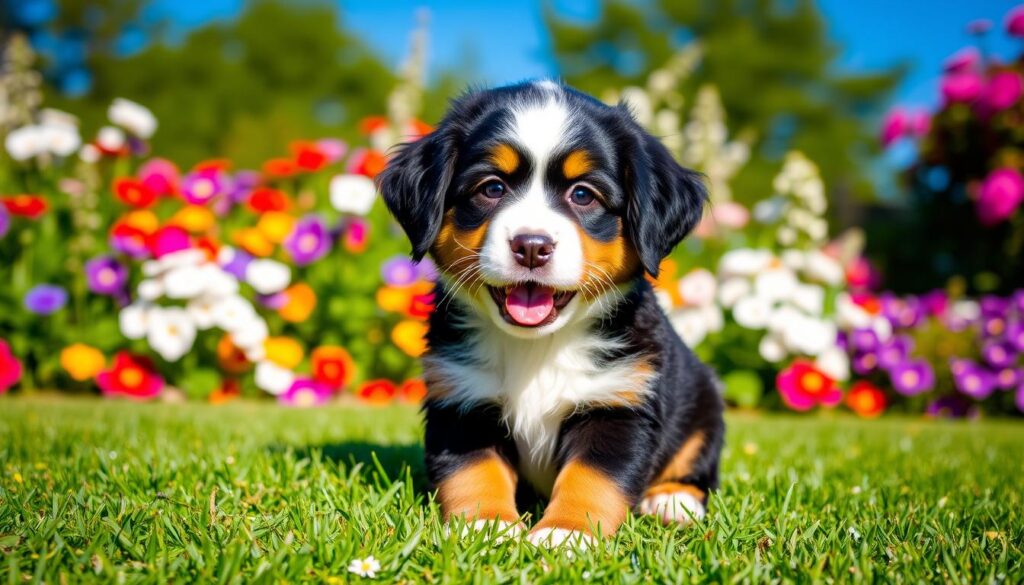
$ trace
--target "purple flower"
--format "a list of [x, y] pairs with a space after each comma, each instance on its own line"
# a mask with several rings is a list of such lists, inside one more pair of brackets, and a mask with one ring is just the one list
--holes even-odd
[[935, 380], [934, 372], [930, 364], [924, 360], [919, 359], [915, 360], [908, 360], [894, 366], [889, 371], [891, 380], [895, 390], [901, 394], [910, 396], [929, 391], [933, 388]]
[[278, 292], [278, 293], [267, 295], [257, 295], [257, 300], [265, 307], [269, 309], [276, 310], [280, 309], [286, 305], [288, 301], [288, 295], [283, 292]]
[[1006, 317], [1007, 312], [1010, 308], [1011, 302], [1010, 298], [1005, 298], [994, 295], [984, 295], [979, 300], [979, 307], [981, 315], [988, 317]]
[[418, 277], [423, 280], [432, 281], [436, 281], [439, 275], [437, 268], [434, 262], [428, 258], [425, 257], [416, 264], [416, 272]]
[[988, 397], [995, 390], [996, 379], [987, 369], [967, 360], [961, 360], [966, 363], [954, 367], [954, 382], [958, 390], [963, 394], [978, 400], [982, 400]]
[[221, 252], [218, 260], [223, 270], [233, 275], [240, 280], [244, 280], [248, 266], [255, 259], [250, 254], [240, 249], [229, 247], [224, 247]]
[[187, 174], [182, 183], [182, 194], [186, 201], [192, 204], [205, 204], [223, 191], [225, 186], [225, 178], [223, 172], [217, 169], [209, 168]]
[[944, 71], [951, 73], [958, 73], [974, 69], [981, 62], [981, 55], [979, 50], [974, 47], [966, 47], [961, 49], [945, 60], [943, 64]]
[[99, 256], [88, 261], [85, 266], [86, 277], [89, 289], [97, 294], [108, 295], [115, 295], [123, 290], [128, 277], [128, 269], [111, 256]]
[[1000, 168], [991, 172], [983, 181], [976, 204], [976, 209], [979, 221], [986, 226], [992, 226], [1008, 219], [1017, 209], [1024, 200], [1024, 177], [1013, 168]]
[[949, 301], [948, 296], [943, 290], [934, 290], [920, 297], [920, 302], [927, 314], [938, 317], [944, 315], [947, 309]]
[[316, 216], [308, 216], [298, 221], [293, 231], [285, 241], [284, 246], [288, 251], [296, 265], [303, 266], [310, 264], [320, 259], [331, 250], [331, 240], [328, 236], [328, 230], [323, 220]]
[[926, 410], [928, 416], [944, 418], [961, 418], [969, 416], [973, 417], [976, 413], [976, 409], [972, 403], [957, 395], [948, 395], [936, 399], [929, 404]]
[[1013, 303], [1021, 317], [1024, 317], [1024, 289], [1015, 291], [1013, 298]]
[[287, 405], [304, 407], [320, 405], [328, 401], [331, 395], [331, 391], [329, 387], [319, 382], [305, 378], [300, 378], [295, 380], [292, 384], [279, 398], [280, 402]]
[[1009, 390], [1021, 383], [1024, 383], [1024, 371], [1012, 367], [1008, 367], [1002, 369], [995, 373], [996, 385], [1003, 390]]
[[9, 230], [10, 226], [10, 216], [6, 209], [3, 205], [0, 205], [0, 238], [2, 238], [6, 235]]
[[855, 329], [850, 335], [849, 341], [852, 347], [856, 350], [862, 352], [874, 352], [879, 346], [879, 339], [877, 333], [871, 329]]
[[1012, 323], [1005, 328], [1005, 341], [1018, 352], [1024, 352], [1024, 321], [1018, 321]]
[[913, 347], [913, 340], [907, 336], [903, 335], [897, 335], [881, 345], [877, 351], [879, 365], [884, 369], [888, 370], [904, 362], [908, 357]]
[[878, 355], [873, 352], [868, 352], [862, 353], [858, 352], [854, 356], [851, 362], [852, 369], [859, 375], [863, 376], [874, 372], [878, 366]]
[[57, 285], [41, 284], [31, 289], [24, 297], [24, 306], [30, 311], [36, 314], [43, 315], [49, 315], [58, 311], [66, 305], [68, 299], [68, 295], [65, 289]]
[[992, 317], [983, 320], [982, 327], [982, 335], [985, 337], [1001, 337], [1007, 330], [1007, 322], [1005, 318], [999, 317]]
[[1016, 392], [1015, 400], [1015, 404], [1017, 408], [1020, 412], [1024, 413], [1024, 384], [1021, 384], [1018, 388]]
[[418, 277], [416, 265], [407, 257], [403, 255], [393, 257], [381, 266], [381, 274], [383, 279], [388, 285], [395, 286], [403, 286], [408, 285], [416, 281]]
[[1016, 361], [1016, 353], [1013, 348], [1009, 343], [997, 341], [990, 341], [985, 343], [982, 349], [982, 356], [986, 363], [990, 366], [997, 369], [1007, 367]]
[[258, 171], [243, 170], [235, 173], [228, 194], [232, 203], [238, 204], [247, 201], [253, 189], [259, 185], [262, 177]]

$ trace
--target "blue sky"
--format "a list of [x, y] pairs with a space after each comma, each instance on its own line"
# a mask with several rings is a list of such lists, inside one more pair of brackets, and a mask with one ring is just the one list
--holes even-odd
[[[541, 16], [541, 2], [490, 2], [446, 0], [427, 2], [415, 0], [360, 1], [340, 0], [345, 26], [355, 31], [392, 63], [398, 64], [408, 49], [409, 32], [415, 27], [417, 9], [426, 8], [430, 11], [430, 57], [433, 70], [449, 67], [472, 71], [477, 81], [496, 84], [555, 74]], [[971, 41], [963, 25], [975, 19], [990, 19], [996, 24], [987, 47], [997, 55], [1012, 55], [1015, 43], [1001, 34], [1003, 15], [1017, 3], [1011, 0], [819, 0], [832, 35], [845, 49], [839, 61], [840, 68], [853, 72], [900, 63], [910, 63], [912, 70], [893, 101], [911, 105], [930, 105], [936, 101], [938, 77], [943, 59]], [[179, 33], [214, 19], [234, 18], [244, 7], [244, 0], [157, 0], [155, 10], [172, 18]], [[554, 8], [563, 15], [582, 20], [595, 18], [601, 6], [597, 0], [553, 0]]]

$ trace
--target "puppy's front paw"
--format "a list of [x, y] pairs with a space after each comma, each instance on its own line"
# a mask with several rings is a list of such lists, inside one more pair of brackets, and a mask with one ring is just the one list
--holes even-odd
[[593, 536], [587, 533], [577, 530], [552, 527], [544, 527], [540, 528], [536, 528], [527, 535], [527, 541], [538, 547], [555, 548], [568, 545], [581, 550], [593, 547], [596, 542]]
[[[460, 539], [482, 532], [486, 533], [492, 537], [495, 543], [500, 543], [511, 538], [517, 538], [521, 533], [525, 531], [525, 526], [520, 522], [513, 522], [498, 520], [476, 519], [478, 520], [468, 521], [464, 524], [459, 532]], [[452, 533], [452, 524], [449, 523], [444, 526], [445, 535], [448, 536]]]
[[660, 519], [663, 524], [677, 523], [686, 524], [703, 519], [706, 513], [704, 506], [700, 500], [692, 494], [686, 491], [669, 491], [646, 496], [639, 505], [639, 512], [652, 515]]

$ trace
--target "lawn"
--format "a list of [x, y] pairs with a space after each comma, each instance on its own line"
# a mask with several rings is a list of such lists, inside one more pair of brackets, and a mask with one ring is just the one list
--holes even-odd
[[740, 414], [730, 416], [721, 490], [712, 498], [710, 515], [700, 526], [664, 528], [646, 517], [630, 517], [620, 532], [600, 548], [577, 555], [538, 550], [519, 540], [494, 545], [484, 533], [463, 539], [445, 532], [423, 483], [418, 413], [411, 407], [350, 406], [298, 411], [255, 402], [220, 406], [135, 404], [46, 398], [0, 400], [0, 576], [9, 584], [33, 578], [54, 583], [84, 580], [166, 582], [361, 582], [346, 570], [351, 560], [372, 555], [381, 561], [380, 582], [561, 582], [582, 580], [626, 582], [865, 580], [874, 581], [1020, 582], [1024, 577], [1022, 494], [1024, 427], [1009, 421], [957, 423], [911, 419], [861, 420]]

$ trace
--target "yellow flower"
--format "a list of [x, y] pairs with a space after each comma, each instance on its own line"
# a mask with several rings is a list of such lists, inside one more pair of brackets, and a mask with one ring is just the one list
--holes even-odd
[[170, 220], [170, 224], [178, 226], [192, 233], [200, 233], [208, 231], [212, 228], [216, 220], [214, 213], [209, 209], [203, 206], [197, 205], [187, 205], [174, 214]]
[[313, 289], [308, 285], [304, 283], [299, 283], [290, 287], [284, 291], [286, 302], [278, 311], [280, 315], [284, 320], [295, 323], [302, 322], [309, 318], [316, 306], [317, 302], [317, 298]]
[[379, 289], [376, 294], [376, 300], [378, 304], [383, 310], [391, 312], [403, 312], [409, 307], [412, 297], [412, 290], [408, 287], [385, 286]]
[[395, 345], [400, 349], [412, 357], [418, 357], [424, 353], [427, 345], [425, 337], [427, 330], [427, 326], [424, 322], [411, 320], [403, 320], [396, 325], [392, 331], [391, 338]]
[[234, 233], [233, 238], [234, 242], [241, 247], [247, 252], [258, 257], [265, 257], [270, 255], [274, 249], [273, 243], [268, 240], [261, 231], [255, 228], [244, 228]]
[[122, 216], [121, 221], [126, 224], [148, 234], [157, 230], [160, 222], [156, 215], [151, 210], [136, 210], [127, 213]]
[[97, 349], [80, 343], [76, 343], [63, 349], [60, 355], [60, 364], [75, 381], [85, 381], [93, 378], [106, 367], [106, 357]]
[[286, 337], [268, 337], [264, 342], [264, 347], [266, 358], [282, 368], [289, 369], [293, 369], [297, 367], [304, 357], [304, 351], [302, 347], [296, 340]]
[[281, 244], [290, 235], [294, 228], [296, 221], [295, 217], [283, 212], [269, 211], [262, 214], [255, 228], [260, 231], [267, 240], [276, 244]]

